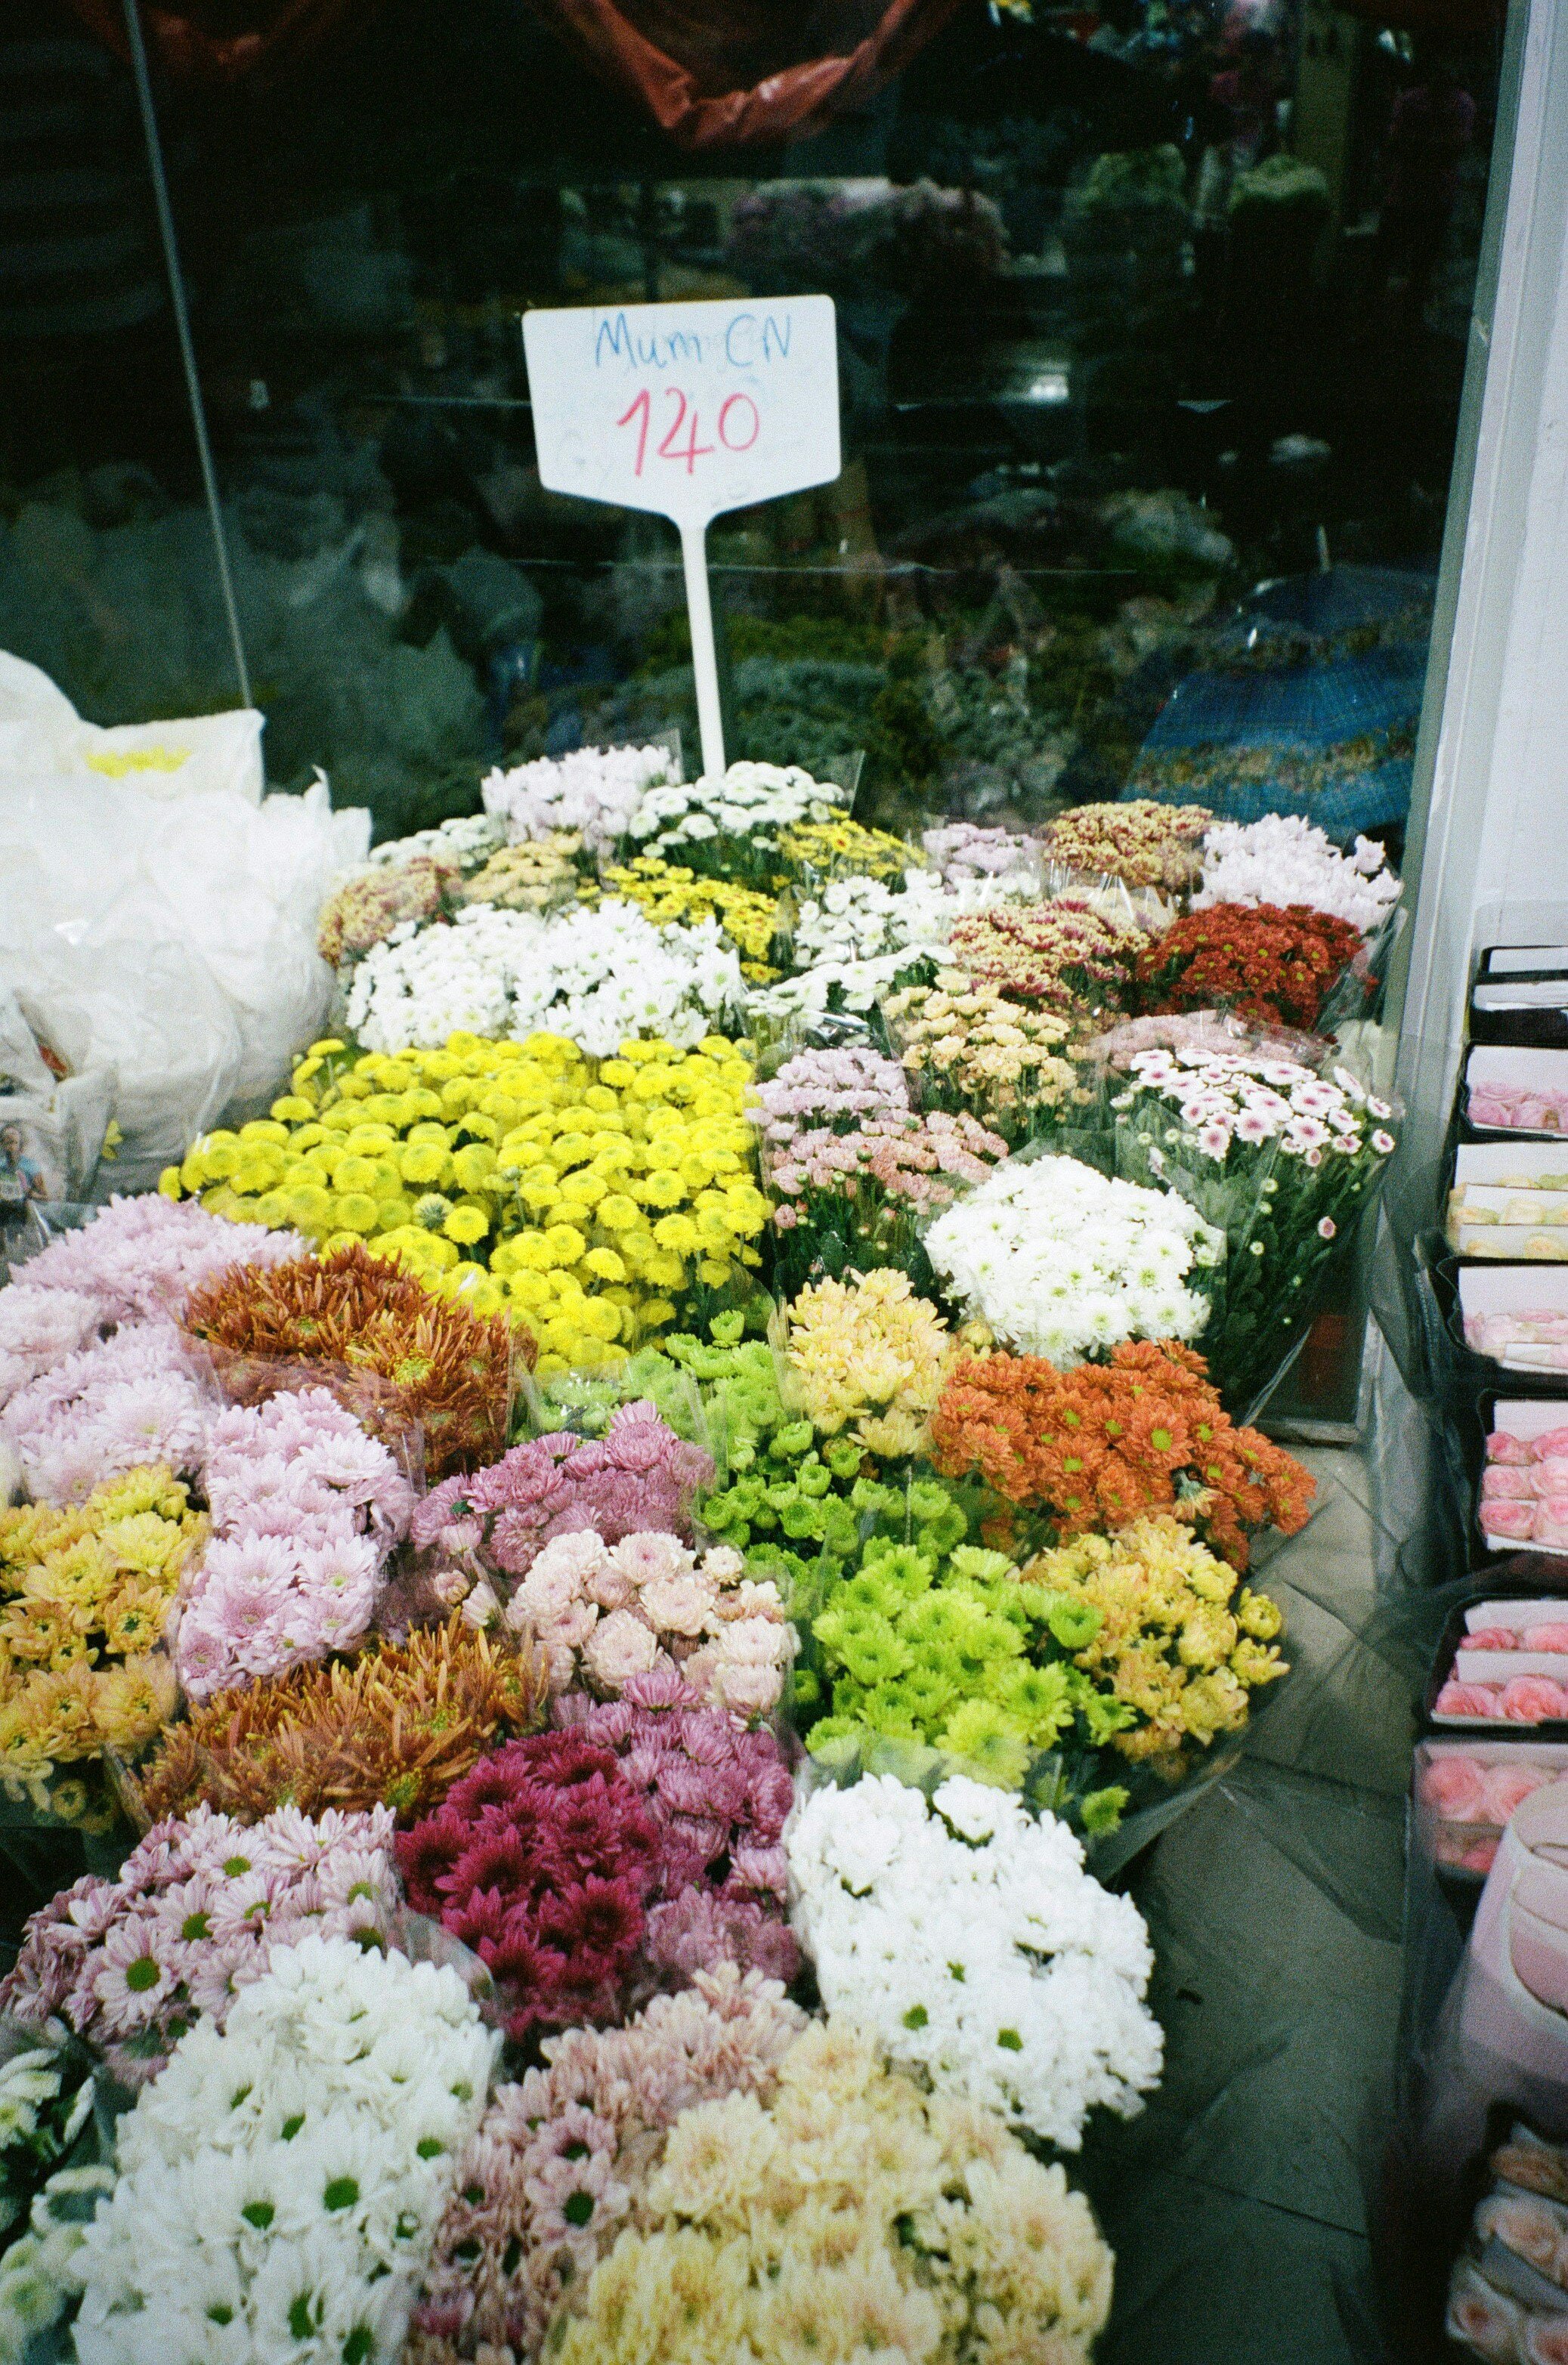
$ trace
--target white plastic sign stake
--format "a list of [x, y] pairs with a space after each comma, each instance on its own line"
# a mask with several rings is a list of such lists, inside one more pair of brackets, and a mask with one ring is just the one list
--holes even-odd
[[532, 310], [522, 318], [541, 483], [549, 490], [667, 515], [681, 534], [704, 771], [722, 773], [724, 758], [705, 546], [706, 526], [715, 515], [837, 478], [841, 469], [835, 319], [831, 297], [812, 297]]

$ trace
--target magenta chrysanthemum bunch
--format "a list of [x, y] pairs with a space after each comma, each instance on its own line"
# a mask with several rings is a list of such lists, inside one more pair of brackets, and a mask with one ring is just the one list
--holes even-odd
[[310, 1934], [369, 1939], [386, 1935], [398, 1897], [391, 1854], [393, 1815], [383, 1807], [365, 1813], [327, 1812], [315, 1821], [286, 1807], [247, 1828], [204, 1807], [155, 1825], [128, 1856], [117, 1879], [85, 1876], [30, 1918], [16, 1966], [0, 1985], [0, 2011], [32, 2028], [58, 2019], [106, 2055], [117, 2077], [137, 2085], [156, 2075], [181, 2035], [203, 2014], [222, 2026], [236, 1992], [266, 1970], [274, 1950]]
[[693, 1495], [713, 1480], [713, 1462], [704, 1451], [678, 1438], [645, 1399], [620, 1407], [602, 1440], [587, 1440], [567, 1432], [552, 1433], [517, 1446], [487, 1470], [447, 1479], [419, 1504], [410, 1528], [414, 1542], [470, 1580], [498, 1571], [515, 1578], [525, 1575], [542, 1547], [553, 1537], [590, 1529], [610, 1542], [642, 1530], [660, 1529], [690, 1541]]
[[203, 1461], [211, 1409], [185, 1360], [180, 1335], [168, 1320], [130, 1321], [112, 1337], [68, 1354], [56, 1366], [17, 1391], [0, 1415], [0, 1434], [19, 1454], [28, 1491], [34, 1499], [57, 1504], [83, 1499], [103, 1481], [139, 1467], [164, 1463], [177, 1474], [192, 1474]]
[[456, 2170], [414, 2322], [416, 2335], [453, 2345], [437, 2355], [471, 2357], [488, 2342], [491, 2353], [535, 2358], [569, 2281], [584, 2281], [629, 2218], [634, 2191], [656, 2156], [657, 2141], [683, 2110], [736, 2092], [771, 2100], [778, 2063], [807, 2021], [775, 1982], [727, 1967], [698, 1974], [690, 1991], [656, 1998], [627, 2026], [599, 2031], [577, 2028], [543, 2042], [545, 2066], [499, 2088]]
[[664, 1859], [663, 1833], [612, 1752], [567, 1731], [512, 1741], [454, 1784], [441, 1809], [397, 1840], [398, 1860], [410, 1902], [478, 1953], [494, 1977], [509, 2035], [520, 2040], [535, 2029], [619, 2019], [644, 1945], [648, 1902], [659, 1893]]
[[765, 1142], [776, 1146], [790, 1143], [803, 1132], [821, 1128], [830, 1133], [857, 1132], [866, 1118], [901, 1117], [911, 1109], [907, 1081], [901, 1064], [868, 1048], [806, 1049], [784, 1063], [771, 1080], [754, 1085], [751, 1116]]
[[788, 1866], [781, 1834], [793, 1800], [793, 1784], [771, 1731], [741, 1729], [723, 1710], [704, 1705], [697, 1692], [672, 1669], [630, 1679], [620, 1700], [597, 1703], [577, 1694], [556, 1702], [556, 1724], [617, 1754], [623, 1773], [659, 1827], [663, 1855], [659, 1900], [649, 1907], [645, 1953], [654, 1968], [684, 1979], [727, 1960], [788, 1981], [799, 1968], [799, 1947], [783, 1915]]
[[599, 1695], [620, 1696], [634, 1679], [677, 1669], [696, 1696], [744, 1718], [769, 1713], [778, 1703], [796, 1642], [775, 1584], [747, 1582], [742, 1555], [731, 1547], [714, 1547], [700, 1559], [676, 1536], [661, 1531], [636, 1532], [610, 1544], [590, 1530], [556, 1536], [538, 1552], [506, 1608], [506, 1623], [530, 1635], [548, 1654], [551, 1689], [560, 1695], [579, 1682]]
[[183, 1686], [196, 1698], [348, 1649], [362, 1639], [371, 1621], [386, 1557], [407, 1530], [415, 1495], [386, 1447], [367, 1435], [326, 1388], [277, 1395], [258, 1407], [231, 1407], [211, 1423], [204, 1479], [214, 1530], [180, 1624], [175, 1656]]
[[134, 1197], [116, 1196], [82, 1227], [62, 1233], [23, 1268], [27, 1286], [70, 1291], [98, 1299], [103, 1325], [163, 1314], [178, 1318], [189, 1294], [240, 1264], [276, 1265], [305, 1253], [308, 1243], [295, 1233], [230, 1221], [210, 1213], [193, 1199], [177, 1202], [151, 1194]]

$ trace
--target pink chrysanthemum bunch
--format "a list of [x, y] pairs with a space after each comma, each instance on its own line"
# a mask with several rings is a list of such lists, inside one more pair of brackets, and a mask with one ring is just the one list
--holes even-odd
[[498, 2089], [478, 2131], [459, 2162], [407, 2348], [408, 2365], [452, 2365], [480, 2353], [534, 2359], [569, 2282], [579, 2282], [609, 2249], [678, 2114], [701, 2102], [742, 2092], [770, 2100], [779, 2061], [806, 2022], [776, 1982], [727, 1967], [698, 1974], [690, 1991], [656, 1998], [627, 2026], [599, 2032], [578, 2027], [543, 2043], [545, 2066]]
[[635, 1679], [677, 1667], [696, 1696], [743, 1718], [769, 1714], [778, 1701], [796, 1643], [775, 1584], [749, 1582], [739, 1551], [715, 1546], [700, 1559], [676, 1536], [661, 1531], [636, 1532], [609, 1545], [597, 1532], [584, 1530], [556, 1537], [539, 1552], [506, 1607], [506, 1622], [532, 1637], [548, 1654], [550, 1688], [558, 1695], [577, 1685], [614, 1698]]
[[285, 1807], [248, 1828], [201, 1805], [188, 1817], [156, 1823], [128, 1856], [117, 1879], [84, 1876], [29, 1920], [17, 1965], [0, 1985], [0, 2011], [31, 2028], [59, 2020], [106, 2055], [115, 2075], [139, 2085], [158, 2074], [179, 2038], [202, 2015], [222, 2027], [236, 1992], [265, 1971], [274, 1949], [312, 1934], [369, 1940], [386, 1935], [398, 1896], [391, 1853], [394, 1820], [389, 1809], [308, 1817]]
[[358, 1643], [369, 1627], [386, 1556], [407, 1530], [415, 1495], [385, 1445], [370, 1438], [324, 1387], [277, 1395], [258, 1407], [231, 1407], [212, 1422], [204, 1479], [214, 1530], [179, 1629], [176, 1654], [181, 1681], [194, 1698], [323, 1658]]
[[784, 1063], [770, 1080], [755, 1085], [750, 1114], [765, 1143], [777, 1147], [792, 1142], [803, 1132], [819, 1129], [836, 1134], [857, 1132], [867, 1117], [902, 1119], [911, 1107], [906, 1077], [900, 1063], [868, 1048], [806, 1049]]
[[34, 1499], [58, 1505], [84, 1499], [96, 1485], [138, 1467], [163, 1463], [177, 1474], [193, 1474], [203, 1461], [211, 1410], [185, 1361], [179, 1334], [171, 1321], [129, 1321], [111, 1338], [82, 1348], [17, 1391], [0, 1416], [0, 1434], [19, 1454], [28, 1492]]
[[523, 2039], [532, 2030], [620, 2019], [642, 1954], [649, 1903], [660, 1892], [666, 1848], [659, 1822], [623, 1772], [613, 1751], [566, 1731], [513, 1741], [453, 1784], [442, 1807], [397, 1840], [398, 1857], [410, 1903], [478, 1953], [495, 1979], [509, 2036]]
[[227, 1220], [210, 1213], [195, 1200], [178, 1201], [150, 1194], [112, 1199], [86, 1226], [61, 1234], [22, 1269], [28, 1287], [72, 1291], [99, 1300], [99, 1320], [106, 1325], [162, 1314], [179, 1317], [190, 1294], [241, 1264], [276, 1266], [304, 1253], [308, 1244], [295, 1233]]
[[781, 1834], [793, 1800], [793, 1783], [770, 1730], [745, 1731], [722, 1710], [711, 1707], [672, 1669], [630, 1679], [620, 1700], [598, 1703], [575, 1694], [556, 1703], [556, 1724], [617, 1754], [624, 1774], [659, 1828], [663, 1849], [662, 1898], [649, 1910], [645, 1953], [655, 1969], [684, 1978], [727, 1960], [789, 1981], [800, 1967], [799, 1946], [783, 1915], [788, 1867]]
[[[601, 1440], [559, 1431], [520, 1444], [487, 1470], [446, 1479], [419, 1505], [410, 1528], [414, 1542], [456, 1576], [471, 1581], [498, 1570], [513, 1578], [525, 1575], [542, 1547], [554, 1536], [590, 1529], [610, 1543], [639, 1530], [662, 1529], [690, 1541], [692, 1500], [698, 1488], [712, 1483], [713, 1464], [707, 1452], [678, 1439], [645, 1399], [620, 1407]], [[455, 1597], [467, 1588], [460, 1580]]]

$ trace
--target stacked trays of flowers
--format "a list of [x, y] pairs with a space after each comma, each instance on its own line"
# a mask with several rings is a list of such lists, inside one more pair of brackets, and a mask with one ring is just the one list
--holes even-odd
[[[1159, 1017], [1160, 1040], [1090, 1055], [1107, 1025], [1210, 1002], [1302, 1024], [1392, 899], [1374, 862], [1292, 839], [1289, 910], [1260, 904], [1257, 849], [1164, 807], [1068, 817], [1052, 841], [964, 824], [932, 830], [924, 850], [856, 822], [835, 786], [761, 763], [688, 785], [664, 748], [527, 764], [485, 782], [485, 812], [384, 849], [329, 904], [322, 943], [341, 972], [341, 1028], [301, 1050], [269, 1115], [202, 1134], [150, 1198], [115, 1201], [14, 1265], [0, 1316], [0, 1775], [9, 1817], [91, 1834], [93, 1872], [35, 1906], [0, 1999], [17, 2049], [0, 2074], [0, 2356], [142, 2365], [794, 2365], [804, 2358], [1087, 2359], [1108, 2315], [1113, 2260], [1066, 2169], [1097, 2121], [1136, 2114], [1162, 2068], [1145, 1925], [1097, 1877], [1237, 1752], [1292, 1656], [1279, 1605], [1247, 1578], [1253, 1542], [1306, 1519], [1311, 1477], [1237, 1418], [1263, 1362], [1269, 1306], [1299, 1320], [1387, 1161], [1387, 1110], [1350, 1080], [1259, 1049], [1231, 1016]], [[1161, 893], [1198, 903], [1160, 940], [1143, 923]], [[1058, 865], [1092, 883], [1043, 896]]]

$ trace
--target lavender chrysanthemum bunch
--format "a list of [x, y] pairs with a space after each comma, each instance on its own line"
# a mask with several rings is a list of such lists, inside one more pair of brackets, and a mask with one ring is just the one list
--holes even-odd
[[682, 2110], [736, 2092], [771, 2099], [779, 2061], [807, 2022], [775, 1981], [729, 1967], [698, 1973], [690, 1990], [656, 1998], [628, 2025], [601, 2031], [576, 2028], [543, 2043], [545, 2066], [498, 2089], [479, 2130], [460, 2159], [406, 2354], [409, 2365], [451, 2365], [480, 2352], [535, 2359], [569, 2282], [584, 2280], [629, 2219], [634, 2198], [660, 2153], [663, 2136]]
[[60, 1235], [17, 1271], [20, 1277], [0, 1292], [0, 1407], [115, 1325], [180, 1315], [189, 1292], [241, 1263], [278, 1264], [302, 1252], [306, 1243], [291, 1233], [226, 1221], [193, 1201], [177, 1203], [153, 1194], [113, 1200], [86, 1225]]
[[806, 1049], [785, 1062], [771, 1080], [755, 1085], [751, 1115], [766, 1144], [778, 1148], [815, 1128], [835, 1133], [857, 1133], [867, 1119], [904, 1118], [911, 1108], [907, 1081], [900, 1063], [868, 1048]]
[[554, 1721], [618, 1754], [626, 1776], [660, 1828], [663, 1843], [662, 1901], [650, 1906], [644, 1950], [654, 1967], [684, 1980], [729, 1960], [789, 1982], [800, 1967], [799, 1946], [784, 1917], [788, 1863], [781, 1834], [793, 1803], [793, 1783], [771, 1730], [746, 1730], [723, 1709], [708, 1704], [682, 1671], [666, 1667], [630, 1679], [618, 1700], [597, 1702], [577, 1692], [556, 1700]]
[[656, 1530], [629, 1534], [611, 1545], [590, 1530], [557, 1536], [539, 1551], [506, 1608], [507, 1624], [532, 1637], [548, 1659], [550, 1687], [557, 1695], [578, 1684], [613, 1698], [636, 1680], [678, 1669], [695, 1695], [743, 1718], [767, 1714], [777, 1706], [796, 1645], [775, 1584], [748, 1582], [742, 1555], [731, 1547], [714, 1546], [700, 1559], [675, 1535]]
[[415, 1495], [385, 1446], [367, 1435], [325, 1388], [277, 1395], [259, 1407], [232, 1407], [212, 1422], [204, 1480], [215, 1530], [180, 1624], [175, 1654], [181, 1681], [194, 1698], [285, 1671], [353, 1646], [370, 1627], [386, 1556], [407, 1530]]
[[22, 1268], [26, 1287], [72, 1291], [98, 1298], [103, 1326], [162, 1314], [178, 1317], [189, 1295], [242, 1263], [275, 1266], [306, 1253], [308, 1243], [297, 1234], [230, 1220], [211, 1214], [195, 1199], [177, 1201], [151, 1194], [112, 1199], [87, 1225], [61, 1234]]
[[204, 1457], [211, 1409], [185, 1362], [180, 1334], [168, 1320], [129, 1321], [111, 1338], [83, 1347], [17, 1392], [0, 1415], [0, 1435], [19, 1455], [28, 1493], [34, 1499], [58, 1505], [84, 1499], [99, 1483], [134, 1469], [162, 1463], [180, 1476], [195, 1473]]
[[540, 1549], [554, 1537], [589, 1529], [610, 1543], [640, 1530], [662, 1530], [689, 1541], [694, 1494], [712, 1483], [713, 1463], [705, 1451], [679, 1440], [645, 1398], [619, 1408], [601, 1440], [556, 1431], [519, 1445], [489, 1469], [447, 1479], [417, 1506], [410, 1527], [414, 1543], [435, 1557], [432, 1582], [440, 1598], [454, 1605], [475, 1584], [499, 1571], [515, 1579], [526, 1575]]
[[0, 1290], [0, 1407], [22, 1389], [92, 1341], [102, 1320], [101, 1300], [95, 1295], [64, 1288], [43, 1288], [17, 1283]]
[[127, 1857], [116, 1879], [84, 1876], [30, 1918], [16, 1966], [0, 1985], [0, 2011], [30, 2028], [59, 2020], [106, 2056], [121, 2081], [137, 2086], [156, 2076], [182, 2034], [202, 2015], [222, 2027], [236, 1992], [265, 1972], [274, 1950], [308, 1936], [384, 1939], [399, 1899], [392, 1853], [394, 1818], [389, 1809], [308, 1817], [285, 1807], [248, 1828], [201, 1805], [189, 1816], [155, 1824]]
[[1018, 878], [1037, 880], [1041, 850], [1037, 839], [1005, 828], [959, 821], [926, 829], [922, 835], [923, 848], [935, 865], [944, 883], [950, 885], [980, 879]]
[[481, 784], [486, 813], [503, 821], [510, 842], [541, 839], [559, 830], [580, 832], [593, 855], [610, 853], [625, 835], [646, 790], [672, 779], [673, 758], [664, 746], [580, 748], [558, 758], [543, 757], [504, 772], [495, 768]]

